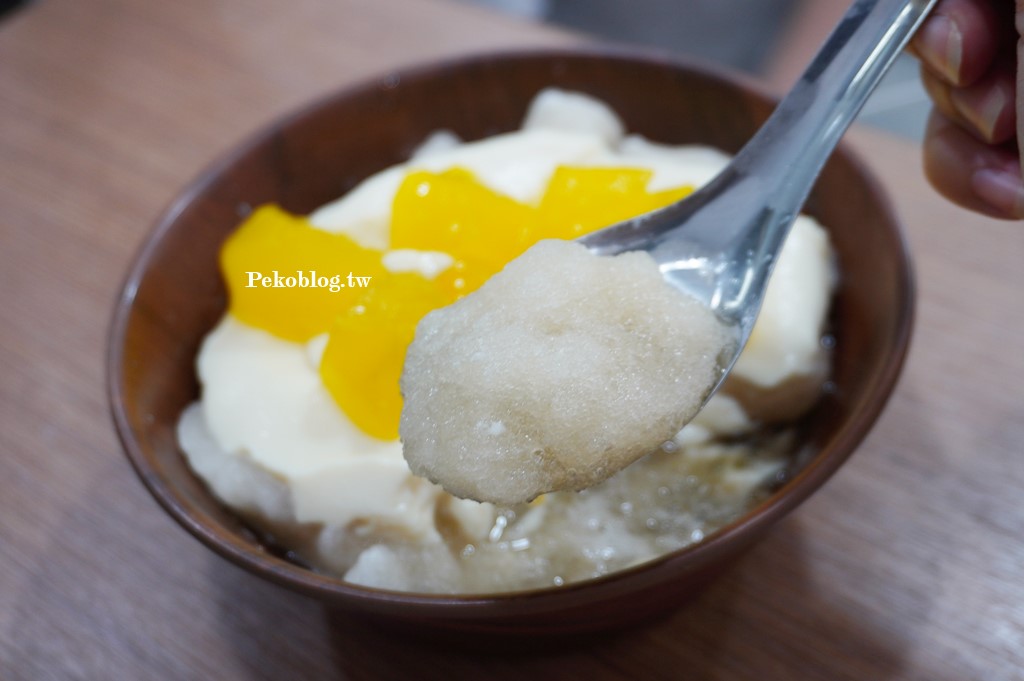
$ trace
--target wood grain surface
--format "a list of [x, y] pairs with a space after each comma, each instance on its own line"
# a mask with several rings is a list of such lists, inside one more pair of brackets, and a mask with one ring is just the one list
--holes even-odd
[[0, 23], [0, 679], [183, 679], [592, 678], [1016, 680], [1024, 678], [1024, 323], [1024, 225], [983, 219], [947, 205], [926, 188], [916, 147], [857, 130], [854, 143], [885, 182], [907, 226], [917, 263], [920, 292], [916, 341], [898, 391], [869, 439], [830, 483], [689, 607], [641, 630], [542, 653], [482, 652], [425, 646], [331, 614], [319, 605], [250, 576], [217, 557], [172, 523], [133, 476], [112, 431], [102, 382], [106, 327], [118, 286], [135, 249], [166, 202], [213, 157], [274, 116], [350, 81], [424, 59], [498, 46], [566, 44], [575, 38], [443, 0], [182, 0], [168, 4], [141, 0], [38, 0]]

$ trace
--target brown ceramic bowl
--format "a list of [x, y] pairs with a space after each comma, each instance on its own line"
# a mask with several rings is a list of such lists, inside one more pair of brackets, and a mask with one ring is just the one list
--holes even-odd
[[714, 577], [827, 480], [840, 467], [869, 430], [893, 389], [907, 349], [912, 326], [913, 288], [911, 267], [900, 230], [881, 188], [847, 150], [840, 147], [826, 167], [805, 209], [827, 226], [838, 254], [841, 279], [830, 320], [836, 343], [832, 381], [837, 389], [823, 396], [802, 425], [801, 466], [784, 486], [740, 519], [693, 546], [610, 576], [564, 587], [502, 595], [457, 597], [388, 592], [355, 586], [288, 561], [265, 545], [192, 474], [176, 445], [175, 424], [185, 406], [198, 397], [194, 361], [200, 341], [225, 311], [225, 291], [217, 269], [217, 250], [247, 207], [271, 201], [303, 214], [339, 196], [371, 173], [402, 160], [433, 130], [446, 127], [471, 140], [518, 127], [532, 95], [548, 85], [587, 92], [604, 100], [620, 114], [628, 129], [665, 143], [705, 143], [735, 153], [772, 110], [772, 102], [746, 85], [719, 74], [666, 59], [604, 51], [519, 53], [475, 57], [401, 71], [338, 93], [269, 126], [200, 176], [165, 213], [133, 264], [111, 326], [108, 375], [113, 418], [128, 456], [145, 485], [173, 518], [213, 550], [249, 571], [343, 610], [389, 621], [437, 628], [529, 634], [596, 630], [632, 623], [675, 606]]

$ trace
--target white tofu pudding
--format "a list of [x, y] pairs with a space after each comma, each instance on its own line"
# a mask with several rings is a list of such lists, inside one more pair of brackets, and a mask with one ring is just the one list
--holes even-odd
[[[785, 428], [811, 405], [828, 376], [828, 353], [821, 343], [835, 274], [826, 233], [812, 218], [801, 216], [784, 248], [751, 340], [724, 389], [681, 431], [671, 418], [654, 417], [641, 429], [642, 409], [610, 428], [621, 435], [622, 456], [639, 459], [612, 477], [581, 492], [551, 492], [524, 504], [546, 485], [518, 488], [499, 504], [460, 499], [409, 470], [398, 437], [372, 435], [337, 399], [322, 379], [323, 365], [336, 342], [334, 330], [295, 341], [256, 327], [229, 312], [204, 341], [197, 362], [202, 397], [183, 413], [178, 430], [180, 445], [191, 466], [221, 501], [304, 563], [353, 583], [392, 590], [432, 593], [495, 593], [566, 584], [621, 570], [698, 541], [743, 514], [777, 483], [789, 463], [790, 437]], [[435, 248], [396, 247], [401, 207], [395, 196], [415, 173], [465, 169], [498, 198], [541, 211], [550, 185], [564, 168], [629, 168], [649, 171], [645, 192], [654, 193], [706, 183], [728, 160], [722, 153], [704, 147], [670, 147], [626, 134], [609, 108], [583, 95], [548, 91], [537, 97], [521, 130], [466, 144], [443, 132], [431, 137], [408, 163], [375, 174], [339, 200], [316, 211], [308, 221], [323, 234], [345, 234], [363, 248], [380, 250], [382, 267], [369, 288], [384, 292], [384, 278], [400, 273], [440, 282], [458, 267], [458, 254]], [[609, 407], [600, 377], [589, 384], [596, 392], [574, 404], [562, 447], [575, 457], [574, 438], [593, 439], [606, 418], [593, 410]], [[549, 256], [560, 258], [577, 247], [560, 243]], [[482, 431], [489, 433], [503, 428], [491, 420]], [[596, 481], [593, 469], [577, 482]], [[397, 371], [392, 386], [398, 400]]]

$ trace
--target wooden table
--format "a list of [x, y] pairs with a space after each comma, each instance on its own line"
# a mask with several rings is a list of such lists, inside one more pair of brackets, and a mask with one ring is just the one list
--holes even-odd
[[389, 67], [447, 54], [500, 46], [566, 44], [574, 37], [442, 0], [177, 0], [37, 0], [0, 26], [0, 679], [460, 678], [473, 674], [494, 678], [894, 679], [999, 681], [1024, 678], [1024, 225], [993, 222], [952, 208], [930, 192], [920, 174], [917, 148], [897, 140], [857, 131], [853, 139], [889, 188], [909, 231], [918, 265], [920, 301], [916, 339], [902, 383], [872, 435], [835, 479], [691, 606], [650, 627], [554, 654], [486, 654], [433, 648], [383, 635], [238, 570], [204, 548], [159, 511], [124, 460], [110, 424], [102, 378], [106, 328], [115, 293], [131, 256], [160, 209], [198, 169], [254, 128], [313, 96]]

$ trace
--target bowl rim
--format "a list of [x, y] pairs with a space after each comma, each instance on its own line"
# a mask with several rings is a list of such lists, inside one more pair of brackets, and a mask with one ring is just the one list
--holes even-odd
[[802, 503], [840, 468], [866, 436], [892, 395], [909, 351], [916, 313], [916, 288], [914, 270], [905, 232], [888, 196], [871, 170], [846, 143], [841, 141], [834, 153], [841, 153], [877, 198], [879, 209], [894, 227], [890, 234], [898, 250], [899, 308], [904, 313], [895, 330], [891, 352], [866, 390], [877, 397], [854, 412], [825, 446], [803, 468], [768, 497], [730, 523], [690, 545], [609, 574], [563, 585], [496, 593], [472, 594], [437, 594], [387, 590], [353, 584], [258, 549], [233, 533], [213, 531], [220, 524], [197, 506], [181, 498], [150, 465], [128, 420], [122, 390], [124, 375], [123, 353], [129, 320], [139, 284], [180, 215], [213, 180], [281, 129], [287, 128], [325, 108], [407, 79], [429, 78], [493, 61], [602, 60], [694, 72], [742, 89], [767, 102], [777, 102], [777, 97], [751, 78], [712, 64], [651, 49], [596, 45], [561, 48], [520, 48], [470, 53], [391, 70], [335, 88], [301, 106], [262, 125], [216, 157], [165, 206], [133, 256], [115, 302], [107, 336], [106, 369], [107, 396], [116, 433], [135, 472], [161, 507], [182, 527], [221, 557], [247, 570], [296, 591], [362, 609], [391, 603], [409, 612], [429, 608], [434, 616], [439, 606], [445, 606], [453, 616], [480, 615], [480, 609], [494, 604], [549, 599], [570, 602], [579, 591], [601, 589], [610, 592], [628, 592], [623, 583], [666, 562], [691, 561], [696, 565], [709, 561], [719, 547], [766, 529]]

